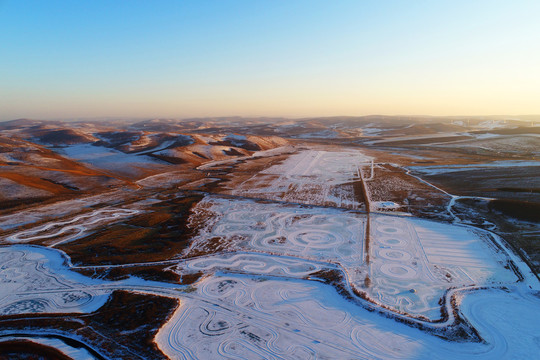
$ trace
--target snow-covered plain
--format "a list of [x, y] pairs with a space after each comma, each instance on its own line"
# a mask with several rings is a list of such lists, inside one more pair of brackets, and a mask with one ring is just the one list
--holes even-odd
[[[196, 284], [195, 291], [186, 292], [177, 286], [135, 280], [114, 283], [90, 279], [70, 271], [66, 256], [57, 250], [25, 245], [2, 247], [2, 295], [0, 305], [3, 313], [48, 312], [87, 312], [96, 309], [106, 298], [105, 294], [115, 289], [122, 289], [180, 298], [181, 304], [172, 317], [160, 330], [156, 338], [159, 348], [171, 359], [233, 358], [238, 359], [340, 358], [345, 359], [397, 359], [404, 358], [427, 359], [472, 359], [533, 358], [538, 349], [540, 315], [534, 311], [540, 304], [540, 299], [519, 286], [509, 286], [507, 291], [497, 290], [483, 290], [466, 294], [461, 301], [461, 311], [479, 330], [484, 342], [463, 343], [448, 341], [369, 311], [345, 299], [332, 286], [297, 278], [305, 273], [319, 270], [320, 263], [309, 261], [297, 264], [290, 258], [269, 258], [264, 266], [257, 258], [260, 254], [228, 255], [211, 263], [211, 258], [190, 260], [194, 269], [209, 271], [227, 261], [248, 263], [254, 273], [260, 271], [262, 275], [235, 274], [220, 272], [208, 272], [208, 276]], [[281, 276], [279, 270], [284, 268], [289, 270]]]
[[[356, 308], [337, 294], [330, 286], [306, 281], [299, 281], [233, 276], [214, 276], [206, 279], [199, 284], [196, 296], [184, 300], [169, 322], [159, 332], [156, 339], [162, 351], [172, 359], [336, 359], [366, 359], [380, 358], [381, 354], [389, 358], [409, 357], [418, 351], [420, 345], [403, 336], [393, 334], [391, 321], [383, 320], [384, 326], [379, 326], [380, 319], [364, 310]], [[398, 325], [404, 332], [415, 333], [413, 329]]]
[[72, 265], [68, 256], [63, 252], [57, 249], [30, 245], [12, 245], [8, 246], [0, 246], [0, 315], [28, 313], [87, 313], [99, 309], [107, 300], [110, 294], [115, 290], [128, 290], [153, 293], [158, 289], [157, 294], [170, 296], [172, 289], [182, 289], [180, 285], [147, 281], [135, 277], [117, 281], [107, 281], [90, 278], [71, 270]]
[[60, 154], [65, 156], [93, 166], [100, 169], [120, 171], [120, 170], [135, 174], [140, 172], [140, 169], [151, 167], [160, 163], [160, 161], [145, 155], [129, 154], [114, 149], [101, 146], [95, 146], [91, 144], [76, 144], [63, 147], [55, 150]]
[[90, 312], [96, 310], [106, 302], [110, 291], [94, 288], [90, 285], [101, 284], [100, 281], [90, 279], [66, 269], [65, 259], [58, 251], [41, 247], [18, 245], [0, 247], [0, 315], [27, 313], [33, 313]]
[[[293, 257], [287, 260], [294, 263], [295, 257], [299, 267], [306, 260], [326, 262], [330, 268], [337, 264], [345, 271], [352, 286], [365, 293], [375, 302], [412, 315], [421, 315], [434, 320], [440, 317], [439, 300], [449, 288], [494, 285], [512, 283], [518, 279], [514, 273], [507, 269], [508, 257], [489, 243], [486, 233], [466, 227], [407, 217], [388, 216], [379, 214], [370, 216], [369, 242], [367, 242], [367, 215], [334, 209], [286, 207], [280, 204], [264, 204], [249, 200], [234, 200], [216, 197], [207, 197], [194, 210], [193, 220], [209, 218], [188, 251], [211, 252], [216, 243], [209, 243], [207, 239], [219, 239], [220, 249], [268, 254], [278, 257], [282, 256]], [[212, 263], [214, 267], [231, 269], [257, 275], [262, 268], [217, 255]], [[366, 276], [371, 280], [371, 286], [364, 286]], [[290, 271], [273, 266], [282, 274]]]
[[330, 286], [310, 281], [218, 274], [204, 279], [198, 284], [197, 291], [182, 299], [181, 304], [170, 320], [157, 334], [156, 341], [161, 350], [172, 359], [508, 359], [530, 359], [535, 357], [539, 349], [538, 323], [540, 319], [540, 313], [533, 310], [540, 306], [540, 298], [530, 295], [525, 298], [500, 290], [468, 294], [463, 302], [463, 311], [479, 330], [485, 342], [458, 342], [448, 341], [358, 307], [341, 296]]
[[304, 204], [343, 207], [353, 209], [360, 209], [365, 205], [358, 200], [353, 188], [353, 182], [358, 181], [360, 177], [359, 168], [370, 163], [371, 159], [360, 152], [354, 150], [337, 152], [318, 150], [308, 150], [294, 154], [281, 164], [272, 166], [256, 174], [244, 182], [231, 193], [235, 195], [276, 200]]

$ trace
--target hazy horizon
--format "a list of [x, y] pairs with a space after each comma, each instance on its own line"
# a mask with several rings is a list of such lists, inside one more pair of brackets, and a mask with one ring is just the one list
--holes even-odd
[[412, 114], [408, 115], [369, 114], [365, 115], [338, 115], [297, 117], [277, 116], [259, 116], [255, 115], [251, 116], [231, 115], [205, 116], [184, 117], [178, 116], [165, 117], [149, 116], [96, 116], [90, 117], [40, 118], [22, 117], [6, 119], [0, 119], [0, 123], [5, 122], [21, 120], [44, 121], [78, 122], [91, 121], [131, 121], [135, 122], [139, 121], [158, 120], [172, 120], [179, 121], [201, 119], [201, 120], [216, 119], [224, 120], [227, 119], [252, 120], [259, 119], [276, 119], [290, 121], [295, 121], [325, 119], [348, 118], [352, 119], [357, 118], [361, 118], [380, 117], [398, 119], [403, 117], [402, 121], [423, 119], [428, 120], [447, 119], [462, 120], [466, 119], [477, 120], [485, 119], [486, 120], [504, 120], [527, 121], [540, 121], [540, 114], [523, 114], [519, 115], [507, 114], [471, 115], [434, 115]]
[[228, 116], [304, 118], [308, 117], [385, 115], [392, 116], [493, 116], [485, 114], [539, 114], [540, 72], [536, 66], [540, 61], [540, 24], [537, 20], [540, 3], [532, 1], [505, 2], [501, 1], [383, 2], [335, 2], [309, 1], [281, 2], [214, 1], [149, 3], [140, 1], [124, 2], [1, 1], [0, 6], [0, 48], [3, 55], [0, 59], [0, 121], [22, 118], [59, 119], [109, 117], [138, 118], [182, 118]]

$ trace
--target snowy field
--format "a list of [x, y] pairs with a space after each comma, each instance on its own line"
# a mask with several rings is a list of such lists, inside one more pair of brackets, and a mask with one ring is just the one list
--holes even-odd
[[[233, 254], [213, 262], [211, 258], [191, 260], [191, 268], [208, 271], [209, 275], [196, 284], [195, 291], [188, 292], [177, 286], [134, 279], [122, 282], [108, 282], [90, 279], [69, 270], [70, 264], [62, 253], [56, 250], [24, 245], [1, 247], [0, 255], [2, 260], [0, 311], [4, 314], [47, 312], [88, 312], [96, 309], [105, 302], [108, 294], [115, 289], [130, 289], [139, 292], [180, 298], [181, 304], [172, 317], [160, 330], [156, 338], [159, 348], [171, 359], [233, 358], [238, 359], [299, 359], [331, 358], [350, 359], [468, 359], [533, 358], [538, 349], [538, 325], [540, 314], [531, 310], [540, 307], [540, 299], [525, 291], [523, 287], [510, 287], [514, 292], [498, 290], [483, 290], [466, 294], [461, 301], [461, 311], [479, 331], [485, 342], [465, 343], [446, 341], [358, 306], [339, 295], [332, 286], [294, 278], [319, 269], [320, 263], [307, 261], [296, 263], [290, 258], [274, 258], [261, 261], [261, 254], [237, 256]], [[213, 271], [228, 262], [237, 264], [263, 275], [229, 274]]]
[[14, 245], [7, 247], [0, 247], [0, 314], [5, 315], [25, 313], [51, 313], [90, 312], [96, 310], [105, 303], [110, 292], [94, 288], [90, 285], [99, 284], [99, 281], [94, 281], [74, 272], [67, 270], [64, 264], [64, 259], [58, 251], [40, 247]]
[[127, 174], [137, 174], [141, 173], [142, 169], [150, 168], [161, 163], [161, 161], [145, 155], [129, 154], [114, 149], [101, 146], [95, 146], [91, 144], [77, 144], [63, 147], [55, 150], [60, 154], [67, 157], [95, 167], [101, 169], [116, 171], [123, 171]]
[[[198, 270], [231, 269], [251, 274], [260, 274], [263, 269], [272, 269], [273, 276], [291, 273], [289, 267], [296, 263], [299, 268], [305, 267], [306, 260], [326, 263], [331, 269], [337, 263], [347, 275], [352, 286], [365, 293], [375, 302], [412, 315], [420, 315], [433, 319], [438, 319], [440, 312], [439, 300], [449, 288], [507, 283], [513, 283], [518, 279], [513, 272], [505, 268], [509, 260], [504, 252], [499, 251], [489, 243], [485, 233], [465, 227], [412, 218], [382, 215], [370, 215], [369, 244], [366, 243], [367, 229], [367, 215], [334, 209], [288, 207], [278, 204], [264, 204], [248, 200], [234, 200], [208, 196], [194, 210], [193, 221], [209, 218], [187, 252], [212, 253], [218, 241], [218, 250], [252, 252], [274, 257], [287, 256], [288, 265], [268, 264], [268, 260], [256, 259], [242, 259], [238, 256], [231, 257], [218, 255], [212, 261], [208, 259], [198, 263]], [[370, 279], [371, 285], [364, 287], [366, 276]]]
[[4, 315], [28, 313], [89, 313], [98, 309], [106, 302], [113, 290], [128, 290], [153, 293], [158, 289], [157, 294], [171, 296], [171, 289], [182, 289], [180, 285], [147, 281], [137, 278], [130, 278], [118, 281], [106, 281], [87, 277], [71, 270], [72, 265], [68, 256], [64, 253], [56, 249], [29, 245], [0, 246], [0, 315]]
[[212, 252], [211, 244], [206, 240], [218, 237], [226, 249], [231, 251], [250, 250], [273, 254], [294, 256], [307, 259], [326, 260], [340, 260], [352, 258], [358, 262], [362, 262], [363, 254], [363, 240], [364, 224], [361, 217], [335, 209], [311, 209], [284, 206], [277, 204], [264, 204], [249, 200], [234, 200], [216, 197], [206, 197], [193, 211], [192, 221], [208, 220], [200, 230], [199, 235], [194, 238], [192, 246], [187, 252], [195, 250], [202, 252]]
[[[378, 358], [383, 352], [387, 358], [399, 358], [416, 353], [420, 345], [403, 336], [392, 334], [388, 321], [382, 328], [373, 314], [357, 309], [341, 297], [329, 286], [305, 281], [293, 281], [230, 276], [216, 276], [204, 280], [199, 286], [195, 297], [184, 300], [169, 322], [159, 332], [156, 339], [162, 351], [172, 359], [257, 359], [357, 359]], [[403, 330], [410, 333], [415, 331], [398, 324]]]
[[437, 302], [449, 288], [476, 287], [513, 283], [519, 279], [507, 267], [509, 259], [506, 254], [496, 249], [488, 240], [485, 233], [465, 227], [412, 218], [377, 215], [372, 217], [369, 274], [371, 285], [366, 291], [372, 298], [383, 304], [405, 313], [436, 319], [440, 317], [440, 306]]
[[446, 341], [422, 331], [368, 311], [347, 301], [330, 286], [314, 282], [257, 277], [218, 275], [203, 279], [195, 292], [182, 299], [181, 305], [167, 324], [161, 329], [156, 338], [159, 348], [171, 359], [448, 359], [501, 359], [508, 358], [525, 359], [534, 358], [538, 350], [540, 312], [531, 310], [540, 307], [540, 300], [532, 295], [525, 298], [502, 291], [479, 292], [468, 295], [463, 303], [464, 313], [475, 312], [470, 317], [473, 324], [478, 327], [486, 342], [468, 343]]
[[372, 159], [357, 151], [334, 152], [318, 150], [306, 150], [293, 155], [281, 164], [272, 166], [260, 172], [244, 182], [238, 187], [234, 189], [233, 194], [241, 196], [270, 199], [295, 203], [341, 207], [359, 209], [364, 206], [363, 202], [358, 201], [353, 186], [353, 182], [358, 181], [360, 177], [359, 168], [368, 165]]

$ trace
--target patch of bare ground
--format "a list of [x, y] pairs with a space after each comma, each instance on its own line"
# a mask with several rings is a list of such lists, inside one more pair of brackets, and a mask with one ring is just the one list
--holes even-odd
[[[68, 194], [76, 196], [78, 191], [90, 191], [94, 192], [99, 189], [125, 184], [123, 179], [116, 178], [108, 173], [88, 167], [76, 161], [66, 158], [43, 146], [19, 139], [8, 139], [0, 135], [0, 177], [11, 180], [22, 187], [48, 192], [51, 197]], [[8, 200], [17, 200], [16, 196], [11, 196], [13, 192], [4, 185], [0, 185], [0, 193]]]
[[0, 199], [0, 215], [12, 213], [22, 210], [26, 209], [30, 206], [38, 204], [41, 205], [51, 204], [55, 203], [59, 201], [67, 200], [73, 197], [70, 195], [60, 195], [62, 196], [48, 197], [40, 197], [22, 198], [10, 200], [6, 199]]
[[454, 136], [448, 135], [450, 136], [438, 137], [418, 138], [398, 140], [399, 139], [393, 140], [384, 141], [384, 146], [393, 147], [397, 147], [410, 145], [414, 146], [427, 144], [440, 143], [445, 143], [462, 140], [466, 140], [470, 139], [470, 136]]
[[366, 182], [371, 199], [370, 200], [374, 202], [383, 201], [391, 201], [401, 205], [401, 211], [406, 211], [418, 216], [434, 218], [446, 219], [448, 215], [445, 211], [447, 205], [450, 197], [442, 192], [437, 190], [432, 187], [409, 175], [401, 168], [388, 164], [382, 164], [375, 167], [375, 174], [374, 179]]
[[184, 257], [189, 258], [208, 255], [220, 253], [231, 252], [235, 249], [237, 244], [246, 240], [243, 236], [239, 235], [229, 236], [225, 237], [219, 236], [215, 236], [207, 239], [203, 242], [196, 243], [196, 246], [192, 247], [185, 253]]
[[108, 358], [123, 359], [167, 359], [154, 342], [154, 338], [160, 328], [172, 314], [178, 305], [178, 300], [151, 295], [145, 295], [115, 290], [105, 305], [95, 312], [88, 314], [46, 314], [28, 314], [4, 316], [0, 318], [0, 326], [4, 332], [16, 333], [23, 330], [26, 332], [39, 331], [43, 333], [51, 332], [56, 334], [60, 333], [81, 338]]
[[71, 360], [73, 359], [60, 351], [51, 347], [40, 344], [27, 340], [12, 340], [0, 342], [0, 360]]
[[8, 169], [4, 167], [0, 172], [0, 178], [8, 180], [9, 184], [5, 181], [0, 181], [0, 215], [25, 209], [34, 204], [48, 204], [69, 199], [73, 199], [96, 194], [102, 192], [124, 185], [124, 183], [116, 179], [110, 177], [98, 175], [94, 176], [78, 175], [63, 172], [59, 170], [46, 170], [29, 167], [21, 167], [17, 169]]
[[52, 144], [56, 145], [63, 144], [71, 144], [88, 143], [97, 140], [97, 138], [90, 136], [78, 131], [70, 129], [62, 129], [54, 130], [46, 129], [42, 129], [33, 133], [34, 136], [38, 136], [40, 141], [44, 143]]
[[[227, 248], [227, 243], [224, 237], [214, 237], [208, 238], [203, 242], [203, 248], [196, 247], [196, 241], [192, 242], [191, 246], [184, 251], [184, 257], [192, 257], [230, 250], [230, 248]], [[210, 205], [205, 206], [204, 202], [198, 205], [198, 209], [192, 213], [189, 219], [188, 227], [194, 230], [193, 234], [196, 235], [196, 231], [205, 227], [210, 219], [216, 220], [222, 217], [222, 215], [212, 211], [209, 208]]]
[[[364, 188], [361, 180], [357, 180], [350, 183], [351, 187], [352, 185], [354, 195], [354, 199], [359, 203], [365, 203], [365, 199]], [[346, 185], [350, 185], [348, 184], [343, 184]]]
[[246, 182], [256, 174], [272, 166], [280, 164], [287, 159], [289, 155], [280, 154], [275, 156], [267, 157], [255, 157], [237, 161], [231, 164], [217, 166], [207, 171], [207, 176], [216, 177], [222, 179], [212, 187], [205, 186], [203, 190], [218, 193], [230, 194], [242, 184]]
[[155, 158], [166, 162], [172, 164], [176, 165], [183, 164], [187, 163], [187, 161], [181, 158], [170, 156], [159, 154], [149, 154], [148, 156], [154, 157]]
[[402, 166], [437, 165], [455, 165], [478, 164], [489, 162], [496, 160], [516, 160], [515, 156], [503, 153], [484, 153], [477, 151], [466, 151], [458, 147], [449, 147], [445, 148], [428, 146], [387, 147], [381, 145], [369, 146], [358, 146], [365, 154], [375, 158], [376, 162], [395, 163]]
[[449, 192], [457, 195], [478, 196], [493, 198], [528, 201], [533, 202], [540, 203], [540, 166], [523, 166], [519, 167], [498, 167], [488, 168], [466, 169], [433, 175], [424, 175], [423, 178], [445, 189]]
[[344, 284], [344, 278], [341, 272], [337, 270], [333, 269], [323, 269], [309, 275], [308, 280], [315, 280], [333, 286], [337, 291], [341, 295], [350, 300], [353, 298], [350, 293], [346, 288]]
[[[142, 199], [149, 198], [156, 196], [155, 192], [142, 189], [137, 192], [135, 197], [129, 190], [123, 189], [113, 191], [99, 194], [81, 194], [81, 196], [75, 199], [71, 196], [58, 196], [54, 198], [44, 199], [42, 201], [34, 203], [30, 201], [22, 202], [18, 206], [8, 210], [0, 211], [0, 219], [4, 216], [4, 225], [10, 225], [4, 230], [0, 230], [0, 236], [7, 236], [18, 232], [40, 227], [48, 224], [52, 221], [57, 222], [68, 222], [74, 218], [89, 214], [99, 209], [126, 208]], [[55, 237], [32, 240], [29, 244], [48, 246], [69, 237], [76, 229], [64, 232]], [[97, 223], [89, 225], [83, 220], [72, 225], [82, 225], [89, 228], [100, 226], [105, 226], [115, 218], [104, 218]], [[52, 234], [56, 231], [62, 229], [63, 225], [49, 227], [46, 232], [39, 235]], [[13, 226], [12, 222], [22, 222], [17, 226]], [[12, 218], [11, 224], [5, 218]], [[29, 218], [32, 221], [24, 221]]]
[[188, 285], [196, 281], [198, 278], [191, 281], [187, 278], [184, 278], [173, 271], [169, 270], [169, 265], [141, 265], [139, 266], [111, 267], [109, 268], [73, 268], [72, 270], [89, 277], [103, 279], [111, 281], [116, 281], [126, 279], [132, 276], [146, 280]]
[[511, 200], [506, 200], [496, 199], [489, 202], [489, 206], [490, 210], [502, 213], [502, 214], [518, 220], [533, 222], [540, 222], [540, 203], [534, 203], [525, 201]]
[[99, 229], [88, 235], [74, 241], [60, 245], [59, 248], [67, 253], [71, 258], [74, 264], [85, 265], [124, 264], [158, 261], [171, 259], [179, 254], [188, 247], [191, 236], [191, 230], [187, 225], [191, 208], [203, 197], [198, 195], [176, 196], [153, 204], [143, 213], [114, 223], [104, 228]]

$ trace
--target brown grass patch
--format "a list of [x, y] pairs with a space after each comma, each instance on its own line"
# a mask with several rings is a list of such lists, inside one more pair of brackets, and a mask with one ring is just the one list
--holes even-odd
[[90, 265], [113, 264], [123, 264], [167, 260], [176, 256], [189, 246], [192, 232], [187, 223], [191, 208], [200, 200], [202, 196], [189, 196], [185, 197], [177, 197], [152, 205], [148, 212], [136, 216], [132, 218], [124, 219], [77, 240], [60, 246], [72, 259], [73, 263]]
[[135, 358], [154, 359], [166, 358], [153, 341], [160, 327], [172, 314], [178, 305], [178, 301], [174, 299], [151, 295], [144, 295], [123, 291], [114, 291], [105, 305], [95, 312], [88, 314], [23, 314], [0, 317], [0, 328], [7, 331], [14, 332], [21, 331], [30, 332], [38, 330], [42, 332], [52, 331], [56, 333], [62, 331], [82, 338], [93, 347], [108, 357], [119, 359], [131, 359]]
[[0, 173], [0, 177], [3, 177], [18, 183], [22, 185], [31, 187], [50, 192], [53, 194], [63, 194], [73, 192], [65, 187], [43, 179], [42, 178], [29, 175], [24, 175], [13, 172], [3, 171]]
[[179, 284], [190, 284], [193, 282], [184, 283], [184, 278], [179, 275], [175, 272], [167, 269], [169, 265], [150, 265], [146, 266], [131, 266], [107, 268], [94, 268], [96, 269], [88, 268], [82, 269], [78, 268], [72, 269], [88, 277], [99, 277], [100, 279], [104, 279], [112, 281], [116, 281], [126, 279], [131, 276], [138, 277], [147, 280]]
[[34, 359], [45, 360], [73, 360], [57, 349], [26, 340], [12, 340], [8, 341], [0, 342], [0, 360], [14, 360], [19, 359], [21, 360], [26, 359], [30, 360]]

